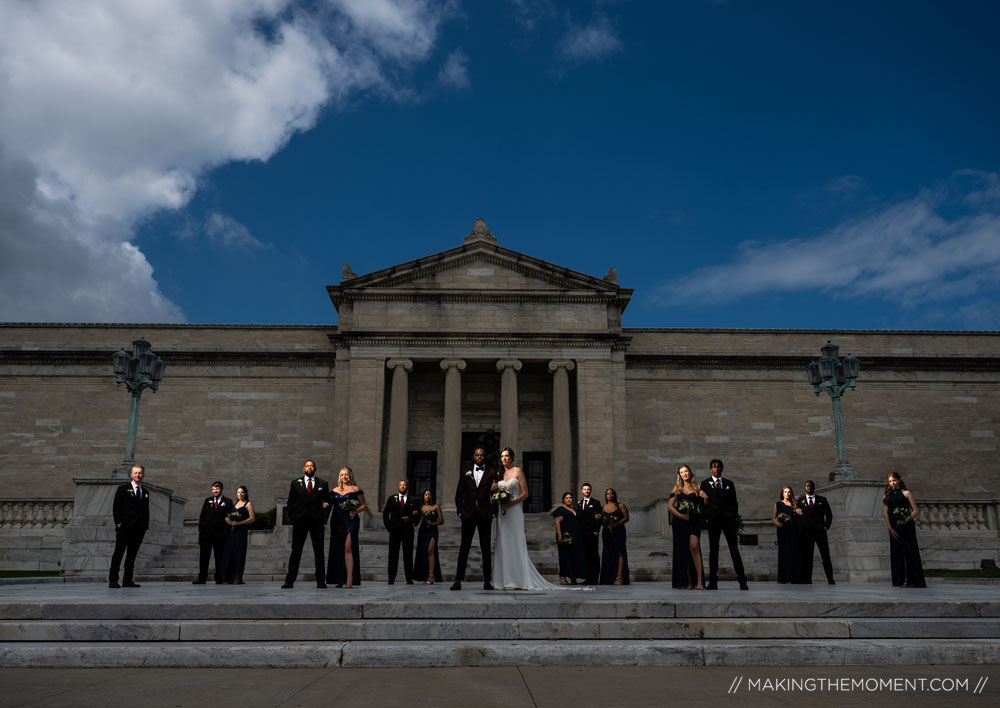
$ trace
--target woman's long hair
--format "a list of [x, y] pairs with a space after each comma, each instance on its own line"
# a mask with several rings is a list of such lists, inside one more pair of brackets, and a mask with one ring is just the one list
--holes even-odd
[[889, 495], [893, 490], [888, 480], [889, 479], [899, 480], [899, 490], [906, 490], [907, 488], [902, 478], [898, 472], [893, 471], [888, 474], [887, 481], [883, 498], [883, 504], [887, 505]]

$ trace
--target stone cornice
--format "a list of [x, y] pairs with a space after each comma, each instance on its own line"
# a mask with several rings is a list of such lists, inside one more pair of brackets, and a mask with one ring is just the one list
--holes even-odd
[[341, 332], [328, 337], [335, 348], [348, 348], [356, 346], [403, 346], [411, 348], [442, 347], [525, 349], [532, 348], [577, 347], [599, 348], [626, 351], [632, 338], [613, 334], [600, 334], [507, 333], [500, 335], [493, 333], [481, 333]]
[[499, 293], [494, 290], [454, 290], [396, 289], [390, 290], [374, 289], [358, 291], [345, 292], [340, 295], [339, 302], [383, 302], [396, 301], [442, 303], [517, 303], [530, 302], [604, 304], [616, 302], [620, 299], [618, 294], [575, 290], [571, 291], [524, 290]]
[[[324, 353], [280, 352], [182, 352], [160, 351], [162, 357], [170, 367], [181, 366], [244, 366], [271, 367], [335, 367], [336, 360], [334, 352]], [[107, 366], [110, 374], [112, 352], [72, 351], [0, 350], [0, 365], [17, 366]]]
[[[815, 357], [740, 355], [646, 355], [626, 354], [626, 367], [630, 369], [690, 369], [713, 370], [784, 370], [801, 371], [805, 378], [805, 368]], [[993, 373], [1000, 372], [1000, 358], [954, 357], [881, 357], [874, 356], [861, 358], [861, 380], [865, 371], [935, 371]]]

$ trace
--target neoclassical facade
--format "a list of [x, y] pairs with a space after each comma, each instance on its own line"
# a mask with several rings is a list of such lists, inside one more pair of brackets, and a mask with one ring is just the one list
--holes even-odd
[[531, 482], [532, 510], [548, 509], [562, 493], [590, 480], [599, 491], [612, 485], [634, 510], [646, 509], [667, 496], [680, 462], [706, 476], [708, 459], [719, 456], [738, 485], [745, 518], [769, 520], [771, 505], [785, 482], [800, 490], [805, 478], [825, 482], [835, 462], [831, 400], [814, 396], [803, 369], [829, 339], [862, 359], [858, 388], [843, 399], [849, 460], [875, 488], [890, 470], [899, 470], [921, 499], [967, 505], [961, 515], [982, 514], [982, 528], [996, 528], [996, 500], [1000, 498], [997, 457], [1000, 422], [1000, 332], [640, 329], [621, 326], [633, 290], [619, 286], [614, 267], [604, 277], [588, 275], [502, 247], [481, 219], [458, 247], [359, 276], [345, 266], [340, 284], [327, 287], [338, 321], [337, 326], [0, 324], [0, 442], [4, 504], [21, 499], [73, 499], [74, 479], [108, 477], [123, 457], [129, 396], [114, 387], [110, 354], [143, 335], [168, 365], [160, 391], [143, 394], [136, 456], [148, 466], [147, 479], [183, 498], [200, 498], [214, 479], [248, 486], [259, 507], [270, 508], [308, 457], [317, 460], [321, 476], [334, 480], [340, 465], [349, 464], [371, 499], [382, 502], [404, 476], [418, 489], [430, 488], [448, 508], [462, 463], [485, 434], [516, 450]]

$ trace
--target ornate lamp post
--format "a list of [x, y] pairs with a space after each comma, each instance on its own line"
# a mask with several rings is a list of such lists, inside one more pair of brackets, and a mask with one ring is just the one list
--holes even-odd
[[151, 346], [143, 337], [132, 343], [133, 349], [131, 354], [121, 349], [112, 356], [117, 385], [125, 384], [132, 396], [125, 459], [116, 471], [114, 476], [127, 478], [134, 463], [134, 454], [137, 432], [140, 396], [143, 390], [150, 388], [155, 392], [164, 375], [165, 363], [161, 358], [151, 351]]
[[817, 397], [824, 389], [830, 396], [833, 403], [833, 415], [837, 452], [837, 465], [829, 477], [829, 481], [854, 480], [860, 479], [859, 473], [850, 464], [847, 459], [841, 403], [842, 394], [848, 387], [853, 390], [856, 388], [856, 379], [859, 372], [860, 361], [855, 355], [839, 358], [839, 347], [829, 341], [821, 350], [823, 357], [813, 361], [807, 366], [809, 380]]

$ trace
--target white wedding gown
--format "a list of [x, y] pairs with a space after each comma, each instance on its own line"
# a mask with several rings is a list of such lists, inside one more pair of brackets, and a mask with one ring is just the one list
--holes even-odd
[[[528, 556], [524, 526], [523, 502], [508, 508], [505, 513], [501, 511], [497, 516], [497, 528], [493, 570], [493, 584], [496, 589], [543, 590], [561, 589], [560, 586], [547, 582], [537, 571]], [[515, 498], [521, 494], [518, 479], [514, 478], [498, 482], [499, 488], [510, 493]]]

